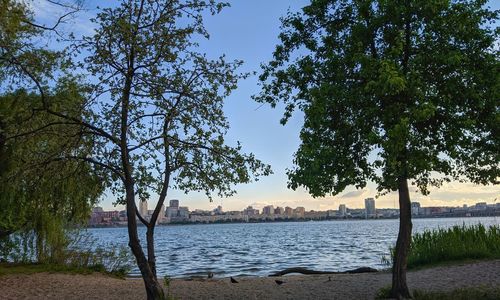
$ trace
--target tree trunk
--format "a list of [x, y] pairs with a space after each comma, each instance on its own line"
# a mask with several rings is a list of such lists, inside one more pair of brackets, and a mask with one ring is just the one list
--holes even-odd
[[152, 272], [155, 277], [157, 276], [156, 269], [155, 249], [154, 246], [154, 228], [155, 224], [151, 223], [149, 227], [148, 225], [147, 232], [147, 243], [148, 259], [148, 263]]
[[141, 247], [139, 237], [138, 239], [137, 222], [135, 214], [136, 207], [135, 206], [135, 200], [133, 188], [127, 188], [127, 212], [128, 222], [129, 246], [135, 258], [145, 284], [146, 291], [148, 300], [158, 300], [165, 299], [165, 294], [150, 266]]
[[399, 232], [394, 257], [394, 262], [392, 272], [392, 284], [391, 297], [398, 299], [406, 299], [411, 297], [407, 284], [406, 276], [407, 262], [410, 247], [412, 226], [411, 217], [411, 206], [407, 180], [406, 178], [401, 178], [398, 183], [400, 214], [400, 219]]

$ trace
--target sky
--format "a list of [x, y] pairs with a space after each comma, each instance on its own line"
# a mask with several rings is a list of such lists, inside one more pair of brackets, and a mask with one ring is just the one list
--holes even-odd
[[[170, 190], [167, 199], [180, 199], [180, 206], [187, 206], [191, 209], [212, 209], [219, 205], [225, 210], [241, 210], [250, 205], [260, 209], [266, 205], [298, 207], [302, 206], [309, 210], [319, 210], [338, 209], [339, 204], [345, 204], [350, 208], [364, 208], [364, 199], [376, 196], [376, 186], [371, 182], [363, 191], [350, 187], [338, 195], [321, 198], [313, 198], [303, 189], [294, 190], [287, 189], [287, 181], [286, 170], [292, 168], [293, 153], [297, 150], [300, 142], [299, 134], [303, 121], [303, 115], [297, 111], [285, 126], [279, 123], [284, 107], [277, 106], [274, 110], [268, 105], [261, 105], [250, 98], [260, 92], [257, 78], [261, 64], [270, 60], [280, 32], [280, 17], [285, 16], [288, 10], [297, 11], [310, 2], [305, 0], [232, 0], [231, 6], [215, 16], [206, 15], [205, 24], [211, 39], [200, 41], [200, 50], [214, 59], [224, 53], [228, 59], [240, 59], [244, 61], [242, 72], [258, 72], [254, 75], [240, 82], [237, 89], [226, 99], [225, 112], [231, 127], [227, 136], [227, 141], [234, 145], [236, 141], [241, 141], [244, 152], [253, 152], [257, 158], [272, 166], [274, 174], [249, 184], [236, 186], [237, 195], [222, 199], [214, 197], [214, 201], [210, 203], [204, 194], [196, 193], [186, 194]], [[494, 203], [500, 194], [500, 186], [478, 186], [467, 183], [452, 182], [437, 189], [432, 189], [429, 196], [420, 195], [414, 188], [410, 188], [412, 201], [418, 201], [424, 206], [455, 206], [470, 205], [480, 202]], [[88, 10], [81, 13], [66, 25], [77, 34], [91, 34], [94, 25], [88, 20], [97, 13], [96, 5], [112, 5], [113, 1], [100, 2], [96, 1], [84, 1], [84, 7]], [[43, 0], [38, 0], [33, 3], [36, 17], [47, 22], [56, 15], [52, 6]], [[397, 193], [391, 193], [376, 199], [376, 207], [381, 208], [398, 208]], [[123, 206], [112, 206], [115, 198], [109, 194], [104, 196], [100, 204], [105, 210], [123, 209]], [[500, 1], [492, 0], [488, 4], [495, 9], [500, 9]], [[157, 198], [153, 194], [148, 207], [155, 205]]]

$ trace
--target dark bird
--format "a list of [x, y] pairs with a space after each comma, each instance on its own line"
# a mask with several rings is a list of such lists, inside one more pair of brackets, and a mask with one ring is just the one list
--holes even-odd
[[276, 284], [280, 285], [286, 282], [279, 280], [275, 280]]
[[328, 276], [328, 281], [332, 281], [331, 278], [331, 276]]
[[209, 279], [214, 277], [214, 273], [210, 272], [208, 272], [208, 277]]
[[231, 284], [232, 283], [240, 283], [232, 277], [230, 277]]

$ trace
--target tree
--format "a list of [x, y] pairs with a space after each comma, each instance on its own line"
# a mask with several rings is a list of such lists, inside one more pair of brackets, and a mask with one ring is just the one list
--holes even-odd
[[[73, 73], [83, 73], [93, 79], [81, 90], [86, 100], [83, 107], [92, 108], [94, 112], [80, 119], [67, 114], [48, 102], [43, 83], [36, 76], [31, 76], [40, 93], [44, 111], [68, 127], [75, 126], [81, 129], [81, 136], [90, 140], [94, 146], [92, 153], [61, 158], [87, 161], [106, 170], [111, 181], [110, 190], [119, 196], [118, 202], [126, 205], [128, 224], [129, 245], [136, 260], [145, 284], [148, 299], [161, 299], [166, 296], [156, 277], [154, 242], [154, 229], [169, 188], [185, 191], [203, 191], [210, 198], [215, 190], [218, 196], [229, 196], [235, 193], [233, 184], [244, 183], [271, 172], [269, 166], [263, 164], [251, 154], [242, 154], [239, 142], [235, 147], [227, 146], [223, 138], [229, 126], [223, 113], [223, 101], [236, 87], [237, 82], [247, 75], [235, 73], [241, 61], [227, 62], [223, 55], [213, 61], [197, 51], [197, 44], [191, 40], [196, 35], [208, 38], [208, 34], [204, 28], [202, 14], [206, 12], [216, 15], [226, 4], [213, 1], [188, 0], [183, 1], [122, 1], [117, 7], [102, 9], [94, 21], [98, 27], [94, 36], [86, 37], [72, 46], [85, 56]], [[150, 220], [140, 215], [136, 206], [136, 200], [145, 201], [152, 193], [158, 194], [158, 201]], [[144, 252], [139, 240], [136, 217], [146, 226], [147, 256]]]
[[[79, 3], [48, 1], [51, 5], [61, 8], [61, 13], [53, 25], [36, 24], [27, 2], [5, 0], [0, 2], [0, 118], [0, 233], [0, 239], [7, 239], [10, 234], [22, 231], [32, 233], [36, 236], [37, 258], [39, 263], [55, 257], [54, 246], [63, 240], [64, 225], [86, 222], [92, 206], [102, 192], [102, 185], [95, 168], [83, 161], [64, 162], [57, 157], [64, 153], [84, 153], [85, 142], [78, 137], [76, 127], [69, 131], [52, 117], [42, 112], [40, 90], [50, 103], [77, 119], [81, 118], [81, 98], [74, 94], [73, 84], [68, 79], [55, 83], [56, 89], [48, 87], [50, 81], [54, 82], [57, 74], [64, 74], [65, 56], [63, 52], [48, 50], [43, 41], [52, 33], [62, 36], [58, 30], [60, 25], [80, 9]], [[38, 84], [34, 93], [31, 87], [34, 82]]]
[[[70, 226], [77, 226], [87, 223], [91, 208], [103, 192], [103, 182], [98, 169], [84, 161], [72, 161], [62, 160], [61, 157], [85, 153], [91, 150], [90, 145], [80, 137], [77, 126], [70, 130], [43, 112], [40, 107], [39, 95], [30, 94], [23, 90], [18, 91], [0, 96], [0, 118], [3, 122], [2, 133], [5, 137], [4, 153], [1, 158], [0, 185], [0, 243], [8, 243], [10, 233], [23, 233], [27, 236], [34, 239], [34, 243], [27, 241], [30, 250], [34, 248], [34, 257], [38, 263], [59, 263], [66, 245], [66, 229]], [[52, 105], [56, 106], [72, 115], [77, 116], [76, 111], [80, 113], [78, 95], [71, 94], [71, 85], [61, 84], [49, 98]]]
[[375, 182], [380, 193], [399, 192], [400, 222], [394, 262], [391, 297], [400, 298], [411, 297], [406, 282], [406, 267], [412, 228], [408, 180], [423, 194], [429, 194], [429, 186], [440, 186], [443, 182], [453, 180], [468, 180], [480, 184], [497, 183], [500, 173], [498, 167], [500, 149], [499, 122], [500, 118], [498, 102], [500, 89], [498, 39], [500, 30], [492, 25], [498, 18], [498, 11], [487, 10], [485, 0], [457, 1], [380, 1], [314, 0], [299, 13], [289, 13], [282, 21], [281, 41], [274, 51], [274, 59], [264, 66], [260, 79], [263, 85], [261, 93], [255, 97], [257, 101], [269, 103], [273, 106], [281, 102], [285, 104], [284, 125], [296, 107], [305, 113], [304, 124], [300, 134], [301, 144], [294, 156], [295, 168], [288, 171], [289, 187], [293, 189], [304, 185], [313, 196], [339, 193], [349, 185], [364, 188], [369, 180]]

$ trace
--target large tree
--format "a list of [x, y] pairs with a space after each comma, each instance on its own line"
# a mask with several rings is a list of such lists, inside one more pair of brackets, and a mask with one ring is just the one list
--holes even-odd
[[[83, 161], [65, 162], [57, 158], [63, 153], [81, 153], [89, 150], [89, 146], [78, 134], [78, 127], [68, 130], [52, 116], [45, 114], [42, 104], [40, 90], [48, 102], [77, 119], [81, 119], [83, 113], [81, 97], [75, 92], [74, 83], [69, 80], [53, 81], [58, 74], [63, 74], [65, 63], [63, 52], [47, 50], [46, 40], [51, 33], [58, 34], [58, 27], [80, 9], [78, 3], [47, 1], [56, 7], [61, 8], [60, 15], [55, 14], [56, 20], [50, 25], [36, 24], [27, 2], [5, 0], [0, 2], [0, 198], [0, 238], [8, 239], [9, 235], [15, 232], [23, 231], [32, 233], [36, 236], [37, 258], [39, 262], [54, 258], [51, 240], [56, 242], [61, 241], [65, 226], [69, 223], [76, 223], [86, 222], [91, 207], [102, 192], [102, 185], [94, 167]], [[34, 78], [39, 85], [32, 93]], [[52, 88], [46, 86], [51, 82]]]
[[314, 197], [340, 193], [348, 186], [364, 188], [369, 181], [375, 182], [380, 193], [399, 192], [400, 223], [395, 252], [391, 296], [398, 298], [411, 297], [406, 283], [406, 268], [412, 230], [409, 187], [408, 181], [424, 194], [428, 194], [430, 186], [440, 186], [444, 181], [468, 179], [477, 184], [498, 183], [500, 143], [499, 127], [500, 69], [498, 44], [499, 30], [493, 27], [499, 13], [485, 8], [486, 0], [456, 1], [445, 0], [441, 1], [314, 0], [299, 13], [290, 13], [282, 19], [281, 43], [276, 47], [273, 60], [264, 66], [260, 77], [263, 87], [256, 100], [274, 105], [285, 103], [285, 113], [282, 123], [286, 122], [296, 107], [305, 113], [304, 124], [300, 134], [301, 144], [294, 157], [295, 168], [289, 171], [289, 186], [294, 189], [304, 185]]
[[[84, 107], [92, 109], [93, 113], [82, 119], [77, 119], [49, 103], [43, 92], [43, 85], [35, 75], [31, 77], [40, 91], [44, 111], [68, 126], [82, 127], [81, 136], [91, 139], [94, 149], [92, 153], [61, 158], [87, 161], [106, 170], [112, 180], [110, 190], [120, 197], [118, 202], [127, 206], [129, 244], [143, 278], [148, 299], [160, 299], [166, 296], [157, 279], [154, 246], [154, 229], [169, 189], [173, 188], [184, 192], [195, 191], [205, 192], [210, 199], [213, 192], [220, 196], [228, 196], [234, 193], [234, 184], [250, 182], [254, 177], [271, 173], [269, 167], [264, 165], [251, 154], [241, 154], [241, 145], [228, 146], [223, 139], [229, 126], [223, 112], [224, 99], [235, 89], [238, 80], [247, 76], [236, 72], [241, 61], [227, 62], [224, 56], [211, 60], [198, 51], [194, 38], [209, 37], [204, 27], [202, 15], [206, 13], [217, 14], [226, 4], [213, 1], [190, 0], [180, 1], [162, 1], [130, 0], [119, 3], [116, 7], [102, 9], [93, 21], [98, 25], [94, 36], [86, 37], [73, 45], [84, 59], [78, 63], [75, 72], [82, 73], [92, 79], [82, 91], [86, 100]], [[147, 200], [151, 194], [157, 195], [158, 200], [150, 220], [139, 214], [135, 202]], [[141, 245], [137, 229], [137, 218], [146, 226], [147, 256]]]

